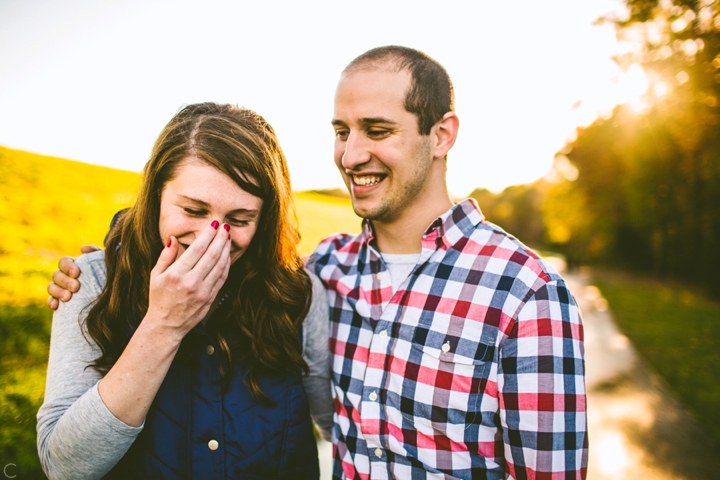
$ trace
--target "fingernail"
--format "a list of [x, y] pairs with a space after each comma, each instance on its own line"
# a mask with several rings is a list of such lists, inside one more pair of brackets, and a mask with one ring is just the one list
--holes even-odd
[[231, 236], [229, 233], [228, 235], [228, 240], [232, 239], [231, 238]]
[[219, 222], [216, 220], [214, 220], [211, 224], [212, 227], [217, 230], [219, 226]]
[[167, 244], [167, 247], [170, 247], [172, 243], [172, 237], [170, 237]]
[[231, 227], [227, 224], [224, 224], [223, 227], [225, 230], [229, 232], [230, 228]]

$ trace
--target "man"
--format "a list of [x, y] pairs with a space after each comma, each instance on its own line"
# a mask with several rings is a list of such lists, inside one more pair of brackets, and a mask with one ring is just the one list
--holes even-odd
[[453, 109], [453, 88], [447, 73], [436, 61], [413, 49], [390, 46], [370, 50], [350, 63], [342, 73], [336, 92], [333, 124], [335, 131], [335, 161], [348, 187], [355, 212], [365, 219], [360, 235], [339, 235], [326, 239], [315, 251], [309, 263], [328, 289], [331, 322], [330, 347], [333, 357], [333, 386], [336, 410], [334, 435], [334, 478], [449, 478], [526, 479], [585, 478], [587, 462], [586, 406], [581, 318], [572, 296], [556, 271], [529, 249], [497, 227], [485, 221], [473, 199], [454, 205], [446, 189], [446, 156], [456, 140], [459, 123]]

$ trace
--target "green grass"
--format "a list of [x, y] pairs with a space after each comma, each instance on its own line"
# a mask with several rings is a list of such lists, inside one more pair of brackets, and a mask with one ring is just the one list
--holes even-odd
[[685, 286], [660, 282], [628, 275], [602, 271], [595, 275], [594, 281], [608, 301], [617, 324], [630, 339], [641, 355], [664, 380], [674, 394], [690, 411], [715, 441], [720, 446], [720, 303], [710, 300]]
[[19, 478], [42, 478], [42, 473], [35, 449], [35, 415], [42, 402], [44, 391], [46, 367], [50, 334], [50, 324], [51, 312], [42, 305], [26, 305], [22, 306], [0, 305], [0, 458], [7, 463], [14, 463], [13, 474], [17, 474]]

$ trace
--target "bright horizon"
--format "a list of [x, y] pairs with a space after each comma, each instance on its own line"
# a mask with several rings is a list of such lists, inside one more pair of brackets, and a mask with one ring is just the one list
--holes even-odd
[[515, 2], [510, 12], [500, 1], [481, 6], [462, 2], [395, 1], [376, 9], [368, 5], [337, 4], [329, 2], [272, 2], [243, 5], [209, 0], [200, 6], [189, 2], [93, 1], [75, 0], [70, 2], [6, 0], [0, 4], [0, 145], [127, 170], [140, 171], [160, 130], [182, 105], [203, 101], [236, 103], [259, 111], [275, 128], [289, 161], [294, 190], [345, 188], [332, 160], [333, 132], [330, 123], [335, 85], [342, 68], [358, 54], [376, 46], [396, 44], [418, 48], [441, 62], [454, 81], [457, 111], [461, 124], [458, 140], [448, 158], [448, 182], [451, 192], [460, 198], [478, 187], [499, 191], [510, 185], [531, 182], [547, 174], [554, 156], [578, 126], [586, 125], [618, 103], [632, 101], [648, 86], [639, 67], [623, 74], [610, 58], [617, 48], [613, 27], [593, 24], [598, 17], [624, 11], [619, 0]]

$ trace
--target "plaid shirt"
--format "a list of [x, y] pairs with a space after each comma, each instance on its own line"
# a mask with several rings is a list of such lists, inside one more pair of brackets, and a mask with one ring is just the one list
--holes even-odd
[[587, 461], [586, 400], [584, 383], [583, 330], [578, 309], [562, 278], [552, 267], [507, 233], [487, 222], [473, 200], [465, 200], [434, 221], [422, 237], [422, 253], [412, 273], [393, 295], [390, 274], [374, 245], [370, 222], [366, 221], [360, 236], [338, 235], [326, 239], [314, 252], [311, 263], [328, 290], [331, 314], [330, 348], [333, 355], [333, 386], [335, 406], [334, 449], [334, 478], [363, 479], [469, 478], [476, 479], [554, 479], [585, 478]]

